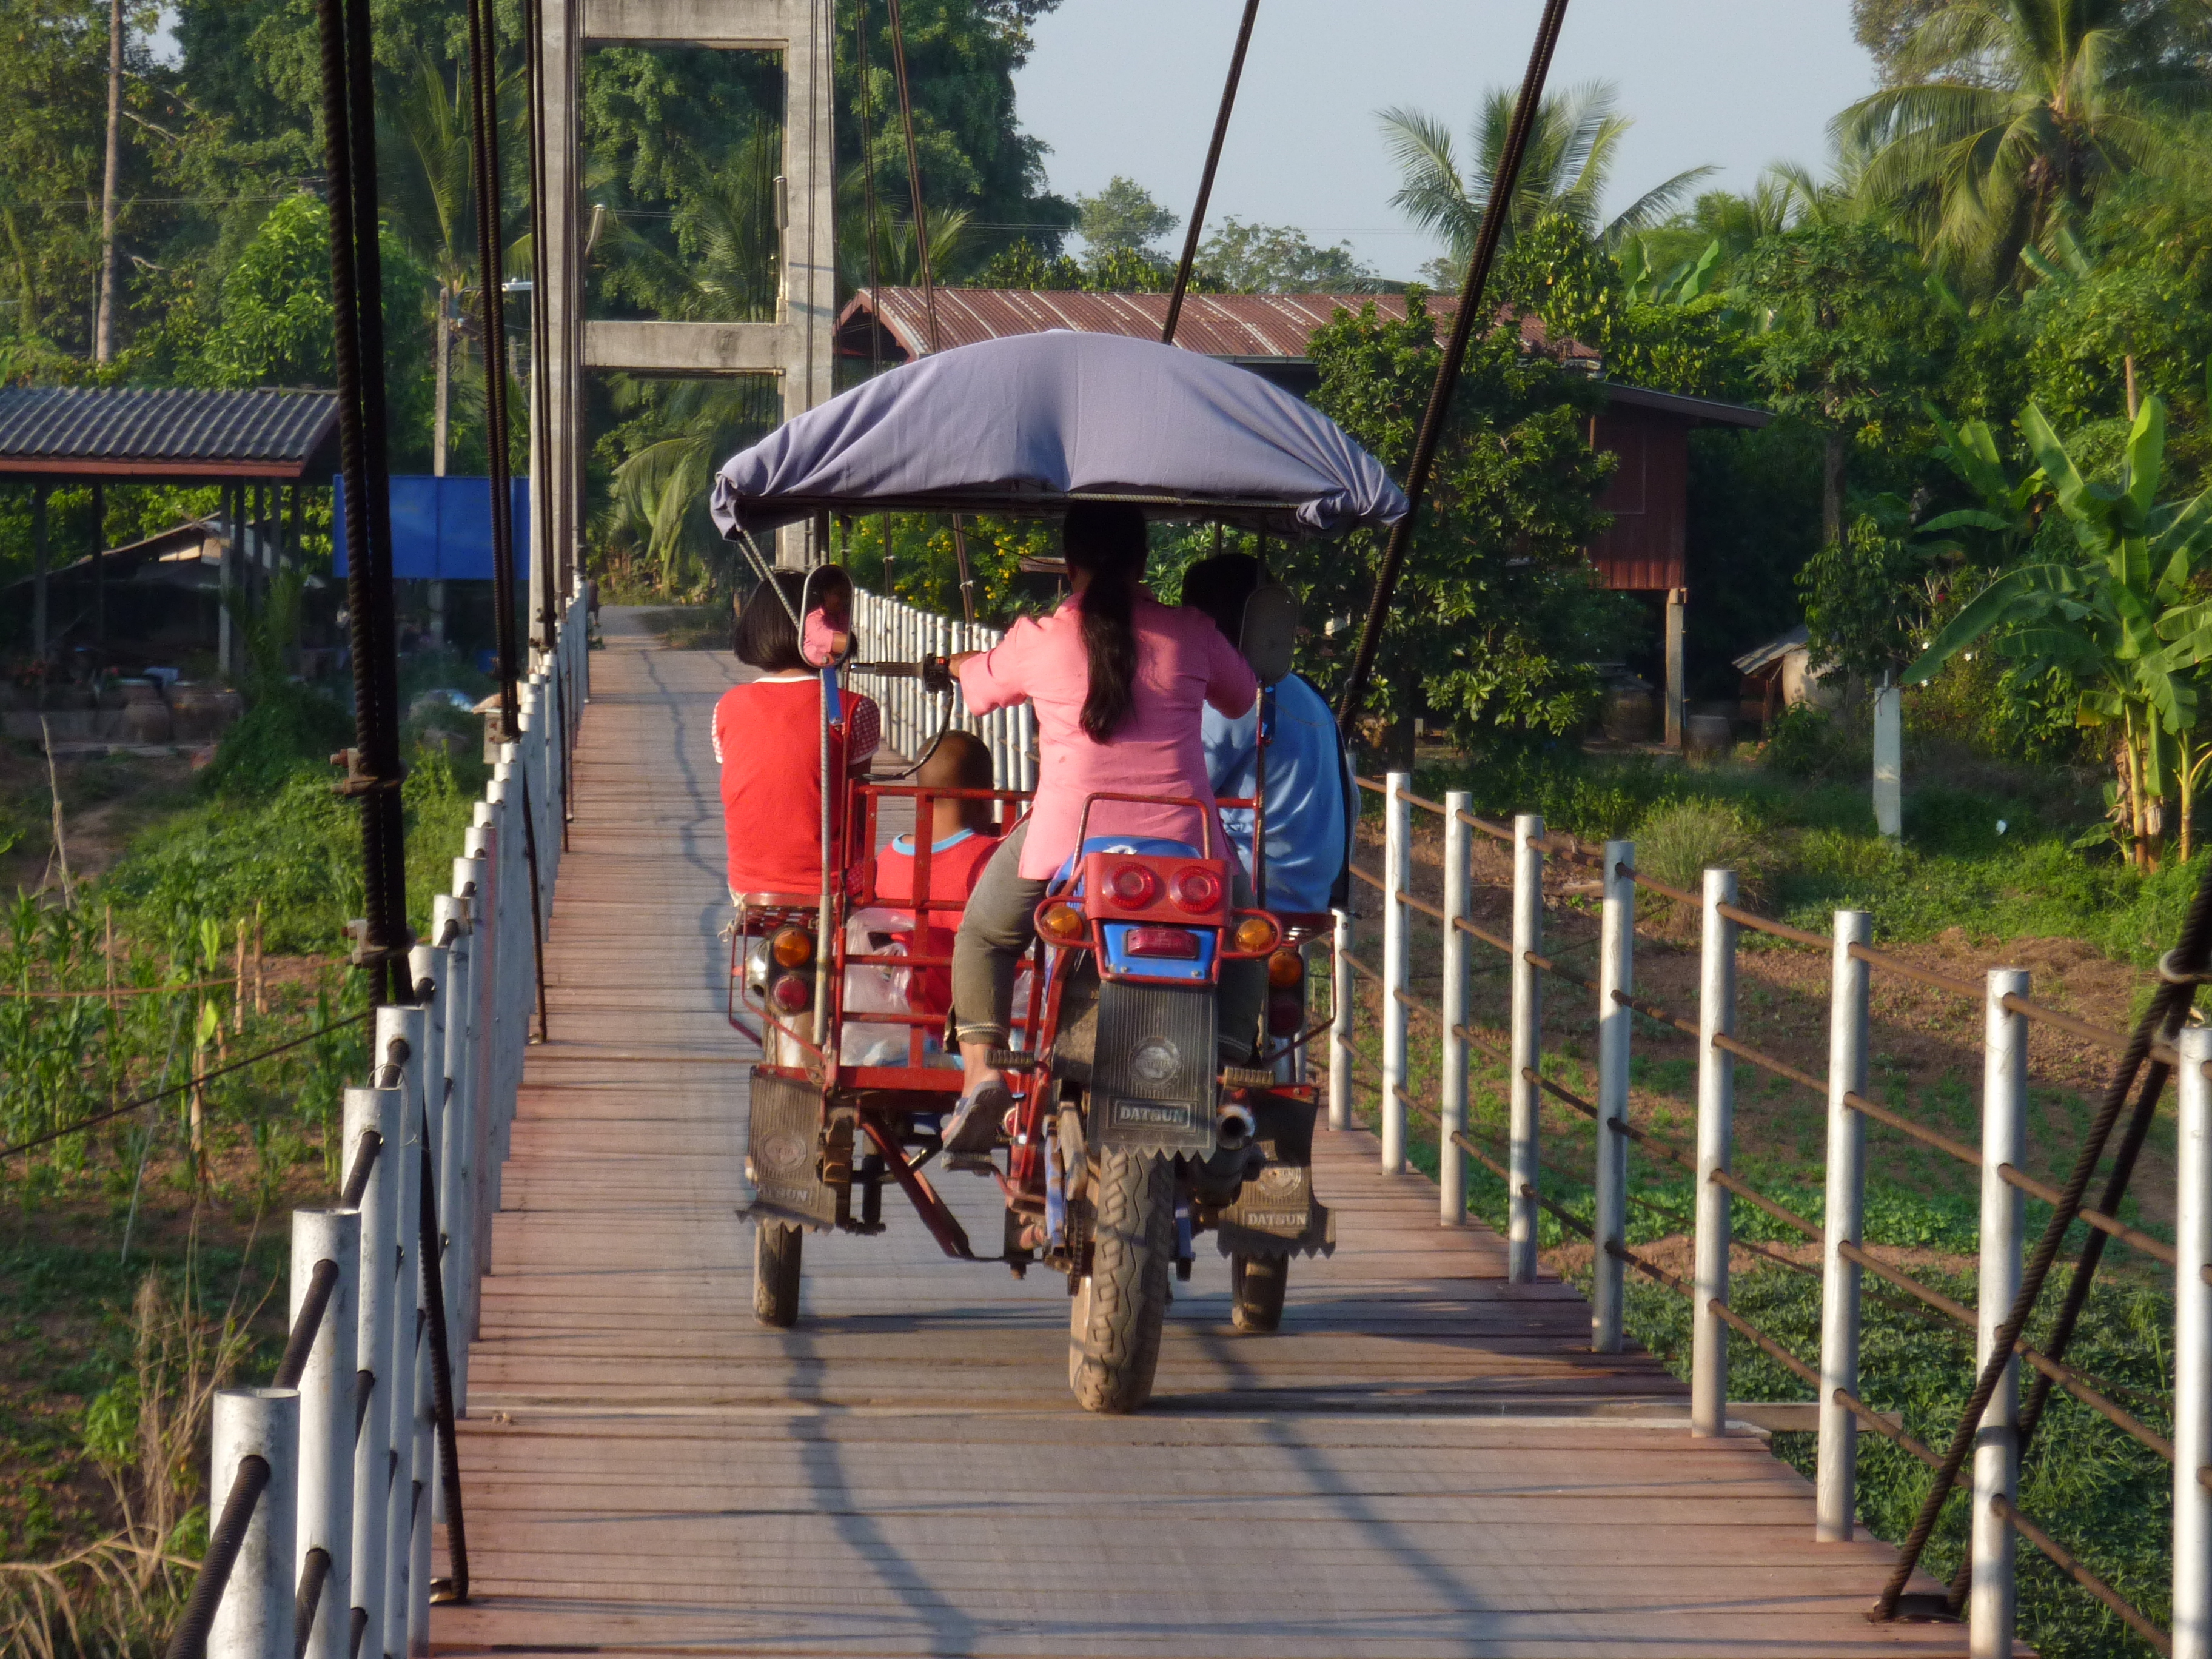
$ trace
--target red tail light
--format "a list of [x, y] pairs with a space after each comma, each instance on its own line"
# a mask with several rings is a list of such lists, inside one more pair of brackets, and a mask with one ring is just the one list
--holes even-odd
[[1193, 914], [1205, 914], [1217, 909], [1221, 902], [1223, 890], [1219, 878], [1210, 869], [1196, 866], [1186, 867], [1175, 876], [1170, 884], [1170, 896], [1178, 908]]
[[786, 1012], [795, 1012], [802, 1011], [810, 1006], [811, 999], [811, 985], [808, 975], [792, 972], [777, 978], [770, 987], [770, 995], [778, 1006]]
[[1125, 864], [1115, 868], [1109, 877], [1108, 884], [1113, 899], [1121, 905], [1134, 909], [1141, 909], [1153, 903], [1158, 890], [1158, 879], [1152, 872], [1142, 865]]
[[1294, 1035], [1302, 1030], [1304, 1018], [1303, 997], [1295, 992], [1288, 994], [1278, 991], [1270, 996], [1267, 1005], [1267, 1022], [1270, 1033], [1279, 1037]]
[[1150, 927], [1131, 928], [1123, 943], [1127, 955], [1141, 957], [1195, 960], [1200, 957], [1200, 937], [1193, 931], [1177, 927]]

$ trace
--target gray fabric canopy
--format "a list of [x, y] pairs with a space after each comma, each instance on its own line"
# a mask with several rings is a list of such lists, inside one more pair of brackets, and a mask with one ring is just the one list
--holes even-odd
[[1024, 514], [1057, 513], [1070, 499], [1133, 499], [1153, 517], [1213, 519], [1279, 536], [1312, 536], [1392, 523], [1406, 513], [1406, 498], [1379, 463], [1325, 416], [1253, 373], [1198, 354], [1142, 340], [1056, 331], [963, 346], [890, 371], [797, 417], [724, 464], [714, 478], [711, 512], [723, 534], [763, 531], [821, 512], [936, 511]]

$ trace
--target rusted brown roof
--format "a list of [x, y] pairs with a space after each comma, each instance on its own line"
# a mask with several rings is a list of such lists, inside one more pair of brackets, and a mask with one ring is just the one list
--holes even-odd
[[15, 387], [0, 389], [0, 472], [62, 476], [149, 477], [270, 477], [290, 480], [329, 470], [337, 419], [336, 394], [314, 391]]
[[[1158, 340], [1164, 325], [1169, 298], [1167, 295], [955, 288], [935, 292], [939, 349], [986, 340], [1061, 329]], [[1311, 336], [1340, 309], [1354, 313], [1370, 302], [1385, 319], [1403, 319], [1407, 303], [1402, 295], [1337, 294], [1187, 295], [1174, 343], [1185, 349], [1241, 362], [1306, 360]], [[923, 291], [918, 287], [881, 289], [881, 322], [908, 360], [928, 354], [929, 331]], [[850, 301], [840, 319], [840, 329], [877, 314], [872, 295], [864, 290]], [[1524, 345], [1534, 352], [1548, 349], [1541, 323], [1526, 316], [1520, 319]], [[1427, 299], [1428, 308], [1442, 323], [1456, 313], [1457, 296], [1435, 294]], [[1563, 359], [1595, 365], [1596, 353], [1570, 340]], [[847, 355], [867, 356], [867, 348], [847, 346]]]

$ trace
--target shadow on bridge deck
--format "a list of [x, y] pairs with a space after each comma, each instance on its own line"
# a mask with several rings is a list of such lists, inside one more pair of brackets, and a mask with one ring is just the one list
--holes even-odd
[[[1587, 1306], [1565, 1285], [1508, 1286], [1501, 1241], [1484, 1228], [1440, 1231], [1431, 1183], [1382, 1171], [1365, 1133], [1319, 1137], [1317, 1183], [1340, 1222], [1334, 1259], [1295, 1264], [1282, 1332], [1243, 1337], [1230, 1328], [1226, 1264], [1207, 1250], [1170, 1311], [1153, 1407], [1134, 1419], [1086, 1417], [1067, 1394], [1062, 1281], [946, 1261], [896, 1202], [884, 1237], [810, 1237], [801, 1325], [774, 1333], [751, 1318], [749, 1229], [738, 1222], [748, 1047], [723, 1022], [721, 823], [707, 720], [732, 665], [720, 653], [659, 652], [631, 617], [611, 610], [580, 745], [574, 830], [548, 944], [552, 1042], [530, 1052], [471, 1364], [461, 1451], [477, 1601], [434, 1614], [438, 1653], [1246, 1656], [1923, 1654], [1965, 1652], [1960, 1628], [1868, 1626], [1862, 1615], [1893, 1555], [1880, 1544], [1814, 1545], [1810, 1487], [1754, 1439], [1691, 1440], [1683, 1389], [1644, 1354], [1591, 1355]], [[974, 1180], [953, 1189], [975, 1237], [997, 1236], [993, 1189]]]

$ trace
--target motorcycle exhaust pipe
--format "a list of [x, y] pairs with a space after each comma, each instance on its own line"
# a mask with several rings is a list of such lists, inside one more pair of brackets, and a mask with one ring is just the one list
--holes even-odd
[[1256, 1133], [1256, 1120], [1249, 1106], [1241, 1102], [1231, 1102], [1219, 1106], [1217, 1115], [1217, 1145], [1224, 1150], [1236, 1150], [1249, 1145]]

